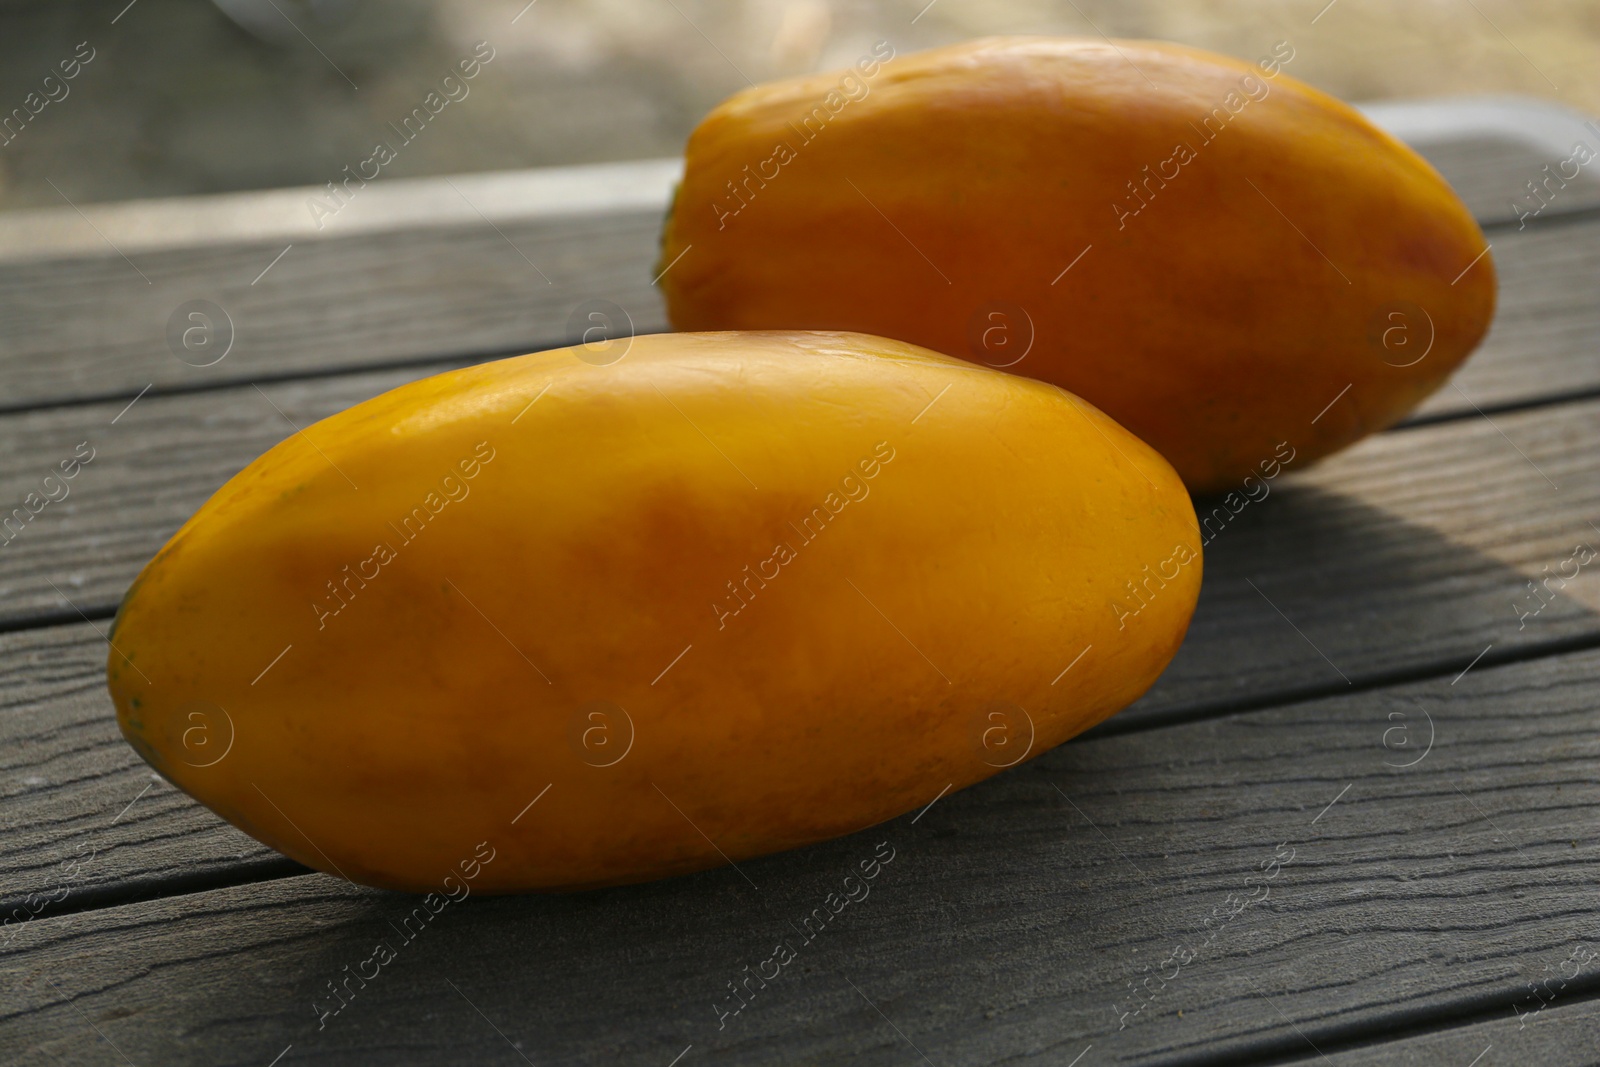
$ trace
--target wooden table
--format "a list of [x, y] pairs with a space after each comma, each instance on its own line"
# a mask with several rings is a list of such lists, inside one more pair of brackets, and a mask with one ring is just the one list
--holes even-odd
[[[743, 865], [756, 887], [729, 868], [657, 884], [570, 896], [468, 899], [402, 943], [395, 931], [416, 902], [312, 873], [254, 843], [154, 775], [120, 739], [103, 685], [106, 622], [135, 571], [232, 472], [305, 423], [418, 376], [487, 357], [562, 344], [580, 302], [611, 300], [641, 333], [665, 328], [651, 278], [658, 222], [678, 164], [672, 161], [371, 185], [319, 230], [301, 190], [0, 215], [0, 506], [17, 507], [63, 459], [93, 451], [63, 499], [50, 501], [0, 548], [0, 673], [4, 678], [0, 876], [0, 1059], [30, 1064], [791, 1064], [1420, 1063], [1463, 1066], [1600, 1063], [1600, 775], [1600, 562], [1538, 601], [1528, 585], [1600, 540], [1599, 186], [1586, 168], [1531, 219], [1512, 209], [1526, 182], [1600, 134], [1568, 112], [1510, 100], [1374, 108], [1446, 171], [1484, 223], [1502, 279], [1502, 306], [1486, 346], [1411, 422], [1276, 485], [1232, 520], [1207, 550], [1206, 588], [1185, 647], [1153, 692], [1102, 728], [973, 788], [858, 836]], [[730, 989], [883, 842], [894, 852], [866, 899], [850, 905], [736, 1015]], [[403, 945], [376, 979], [331, 993], [382, 937]]]

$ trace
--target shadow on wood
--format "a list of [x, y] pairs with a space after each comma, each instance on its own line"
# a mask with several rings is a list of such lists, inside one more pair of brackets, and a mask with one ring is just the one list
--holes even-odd
[[[915, 813], [851, 837], [666, 882], [575, 895], [469, 899], [430, 910], [419, 898], [359, 889], [316, 874], [32, 921], [0, 961], [0, 985], [15, 1010], [0, 1022], [6, 1043], [75, 1059], [97, 1041], [80, 1011], [137, 1061], [263, 1063], [292, 1043], [294, 1058], [346, 1063], [479, 1061], [666, 1064], [691, 1044], [695, 1063], [905, 1063], [919, 1051], [941, 1066], [998, 1062], [1068, 1063], [1090, 1043], [1108, 1058], [1163, 1062], [1305, 1052], [1304, 1034], [1326, 1049], [1469, 1002], [1511, 1006], [1526, 995], [1518, 976], [1595, 933], [1589, 909], [1600, 857], [1588, 835], [1600, 806], [1591, 768], [1600, 753], [1594, 651], [1456, 673], [1465, 616], [1496, 611], [1512, 633], [1521, 574], [1429, 531], [1332, 492], [1284, 487], [1218, 537], [1192, 646], [1205, 662], [1180, 663], [1163, 687], [1173, 708], [1192, 685], [1242, 669], [1330, 693], [1349, 689], [1279, 610], [1349, 674], [1375, 675], [1397, 646], [1424, 642], [1443, 671], [1408, 685], [1074, 742]], [[182, 805], [122, 845], [133, 869], [143, 844], [214, 818]], [[55, 712], [111, 726], [101, 693], [76, 691]], [[1575, 601], [1556, 601], [1535, 622], [1590, 622]], [[23, 826], [49, 826], [49, 811], [8, 807]], [[1443, 574], [1466, 577], [1440, 594], [1416, 595]], [[559, 817], [560, 804], [545, 804], [527, 817]], [[1134, 712], [1131, 724], [1151, 725], [1160, 711]], [[1512, 650], [1534, 649], [1532, 624]]]

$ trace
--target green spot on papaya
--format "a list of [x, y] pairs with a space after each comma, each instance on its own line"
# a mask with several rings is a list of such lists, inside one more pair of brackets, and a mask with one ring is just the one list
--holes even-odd
[[664, 271], [666, 263], [666, 247], [672, 221], [677, 202], [682, 186], [680, 182], [674, 184], [663, 218], [658, 243], [659, 254], [656, 263], [652, 269], [654, 278], [659, 278]]

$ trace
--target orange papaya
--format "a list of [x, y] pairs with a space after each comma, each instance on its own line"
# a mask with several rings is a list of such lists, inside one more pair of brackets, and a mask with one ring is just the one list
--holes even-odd
[[1016, 37], [981, 40], [892, 59], [871, 53], [854, 68], [751, 87], [716, 107], [690, 135], [683, 178], [663, 233], [661, 288], [677, 329], [843, 329], [888, 336], [1059, 385], [1089, 401], [1165, 455], [1195, 492], [1235, 489], [1286, 443], [1304, 464], [1396, 422], [1443, 382], [1484, 336], [1495, 307], [1495, 271], [1481, 230], [1446, 182], [1419, 156], [1346, 105], [1284, 73], [1295, 52], [1287, 42], [1252, 63], [1165, 43]]
[[1037, 754], [1111, 715], [1149, 687], [1180, 644], [1200, 586], [1199, 540], [1189, 496], [1168, 463], [1097, 410], [1057, 389], [896, 342], [853, 334], [649, 335], [603, 366], [580, 347], [486, 363], [407, 384], [290, 435], [226, 483], [146, 566], [120, 606], [107, 675], [124, 737], [162, 774], [241, 829], [308, 866], [370, 885], [438, 893], [447, 875], [477, 891], [555, 890], [645, 880], [742, 860], [872, 826]]

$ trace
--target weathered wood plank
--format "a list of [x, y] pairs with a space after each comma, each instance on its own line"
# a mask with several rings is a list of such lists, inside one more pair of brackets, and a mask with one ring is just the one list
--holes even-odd
[[1574, 150], [1579, 145], [1600, 153], [1600, 128], [1586, 115], [1550, 101], [1514, 96], [1473, 96], [1456, 98], [1379, 101], [1359, 106], [1369, 119], [1416, 149], [1444, 175], [1481, 224], [1493, 224], [1519, 220], [1531, 212], [1584, 210], [1600, 205], [1600, 181]]
[[[1574, 141], [1568, 140], [1563, 146], [1540, 149], [1494, 135], [1479, 139], [1442, 141], [1414, 146], [1447, 178], [1481, 224], [1515, 229], [1519, 222], [1530, 223], [1549, 214], [1591, 210], [1600, 204], [1600, 182], [1593, 177], [1592, 163], [1579, 166], [1573, 158]], [[1600, 143], [1600, 136], [1588, 131], [1580, 131], [1586, 147]], [[1563, 183], [1562, 174], [1576, 175]]]
[[1600, 1044], [1600, 1006], [1595, 1005], [1593, 993], [1575, 994], [1576, 983], [1561, 989], [1562, 976], [1596, 947], [1573, 945], [1573, 953], [1560, 953], [1532, 968], [1538, 994], [1525, 989], [1510, 1011], [1501, 1003], [1491, 1009], [1496, 1018], [1421, 1034], [1394, 1041], [1375, 1042], [1341, 1052], [1330, 1051], [1328, 1062], [1335, 1067], [1373, 1067], [1398, 1063], [1413, 1067], [1471, 1067], [1476, 1059], [1479, 1067], [1495, 1064], [1536, 1064], [1540, 1067], [1592, 1067]]
[[[413, 368], [257, 388], [248, 386], [208, 392], [85, 405], [0, 416], [0, 483], [6, 490], [3, 515], [25, 506], [29, 492], [35, 494], [36, 517], [15, 516], [16, 528], [0, 552], [0, 620], [13, 620], [39, 610], [71, 612], [73, 606], [103, 611], [115, 603], [139, 567], [224, 482], [256, 456], [305, 425], [425, 374], [433, 368]], [[49, 489], [43, 479], [74, 459], [82, 460], [72, 480], [53, 480], [58, 501], [39, 504]]]
[[[1243, 705], [1251, 706], [1419, 671], [1457, 671], [1487, 650], [1486, 663], [1554, 644], [1600, 640], [1600, 582], [1592, 565], [1564, 586], [1553, 580], [1548, 604], [1524, 620], [1517, 614], [1542, 603], [1528, 592], [1529, 576], [1560, 573], [1578, 543], [1600, 547], [1590, 516], [1600, 515], [1595, 453], [1572, 445], [1600, 435], [1600, 400], [1384, 434], [1321, 468], [1272, 481], [1271, 495], [1232, 516], [1225, 501], [1202, 512], [1214, 537], [1206, 550], [1206, 581], [1189, 637], [1171, 668], [1147, 697], [1101, 729], [1113, 732]], [[0, 464], [24, 458], [18, 469], [44, 468], [52, 455], [70, 455], [82, 415], [93, 414], [110, 437], [88, 434], [100, 447], [66, 499], [50, 506], [0, 554], [0, 578], [8, 602], [26, 610], [72, 613], [62, 594], [81, 607], [109, 606], [144, 560], [234, 468], [284, 435], [287, 425], [274, 403], [301, 425], [406, 376], [396, 372], [350, 379], [141, 401], [110, 427], [113, 405], [72, 408], [0, 420]], [[73, 890], [82, 893], [181, 872], [200, 877], [265, 851], [156, 786], [115, 829], [104, 824], [148, 782], [141, 764], [118, 737], [103, 688], [104, 624], [78, 624], [0, 635], [0, 676], [6, 686], [7, 798], [1, 805], [0, 902], [23, 900], [81, 846], [100, 850]], [[1063, 649], [1063, 667], [1079, 650]]]
[[[1229, 1061], [1260, 1051], [1313, 1055], [1310, 1044], [1450, 1016], [1463, 1004], [1527, 1001], [1526, 981], [1600, 935], [1591, 889], [1600, 870], [1600, 788], [1591, 771], [1600, 750], [1599, 651], [1399, 687], [1065, 746], [931, 807], [860, 835], [740, 866], [758, 890], [729, 868], [668, 882], [573, 896], [504, 898], [451, 904], [409, 936], [397, 928], [418, 899], [361, 890], [315, 875], [27, 922], [0, 964], [0, 1040], [27, 1064], [112, 1056], [86, 1019], [133, 1062], [264, 1064], [292, 1044], [295, 1060], [344, 1063], [505, 1061], [666, 1064], [803, 1062], [902, 1063], [1067, 1063], [1093, 1045], [1083, 1063]], [[799, 924], [882, 843], [895, 851], [860, 898], [807, 937]], [[749, 966], [769, 975], [740, 1011], [728, 988]], [[341, 1010], [328, 988], [349, 966], [369, 976]], [[762, 964], [784, 938], [797, 956], [776, 975]], [[379, 968], [363, 965], [383, 938], [396, 958]], [[560, 819], [563, 802], [552, 794], [540, 818]], [[496, 850], [517, 847], [510, 826]]]
[[[918, 827], [895, 823], [948, 867], [916, 874], [905, 910], [864, 928], [868, 946], [803, 954], [797, 997], [747, 1037], [716, 1033], [690, 1055], [788, 1063], [794, 1055], [875, 1062], [915, 1055], [866, 1003], [826, 971], [855, 976], [877, 1004], [939, 1062], [1068, 1061], [1081, 1038], [1120, 1060], [1298, 1047], [1281, 1011], [1312, 1036], [1355, 1033], [1498, 995], [1550, 947], [1597, 935], [1581, 889], [1593, 882], [1592, 841], [1574, 858], [1547, 831], [1592, 825], [1592, 720], [1573, 722], [1594, 657], [1489, 672], [1494, 656], [1539, 642], [1594, 639], [1594, 574], [1573, 582], [1454, 688], [1436, 679], [1454, 719], [1484, 678], [1509, 680], [1490, 696], [1504, 725], [1517, 698], [1537, 706], [1540, 727], [1479, 736], [1470, 712], [1459, 754], [1485, 752], [1486, 781], [1361, 795], [1395, 771], [1350, 774], [1363, 825], [1313, 839], [1331, 846], [1299, 903], [1260, 905], [1230, 925], [1242, 948], [1217, 944], [1216, 990], [1151, 1006], [1121, 1032], [1085, 1020], [1101, 974], [1061, 960], [1123, 955], [1136, 979], [1161, 926], [1210, 889], [1220, 899], [1254, 868], [1240, 854], [1262, 827], [1244, 814], [1252, 797], [1275, 819], [1292, 809], [1291, 790], [1344, 777], [1356, 720], [1381, 743], [1428, 686], [1077, 744], [938, 806]], [[116, 737], [99, 681], [104, 649], [88, 624], [29, 631], [0, 638], [0, 668], [14, 680], [0, 725], [6, 745], [2, 898], [68, 889], [59, 910], [18, 929], [0, 978], [17, 1013], [0, 1020], [41, 1058], [92, 1056], [60, 995], [97, 990], [83, 1008], [121, 1046], [118, 1025], [152, 1042], [135, 1059], [260, 1062], [277, 1053], [249, 1042], [300, 1032], [290, 1001], [370, 950], [365, 941], [395, 900], [306, 877], [82, 914], [61, 914], [98, 894], [147, 883], [182, 892], [239, 869], [283, 873], [261, 849], [148, 775]], [[1189, 645], [1161, 687], [1123, 721], [1150, 722], [1290, 692], [1438, 667], [1519, 621], [1505, 590], [1521, 594], [1525, 574], [1560, 566], [1595, 510], [1592, 464], [1572, 446], [1594, 437], [1595, 405], [1575, 404], [1386, 436], [1314, 473], [1274, 483], [1274, 495], [1231, 520], [1208, 552], [1208, 590]], [[654, 887], [552, 901], [504, 901], [453, 908], [460, 944], [406, 948], [401, 963], [470, 974], [486, 960], [501, 986], [459, 985], [506, 1030], [551, 1034], [543, 1054], [667, 1062], [705, 1014], [672, 980], [717, 986], [762, 953], [704, 951], [689, 929], [762, 943], [775, 905], [739, 902], [740, 884], [715, 874]], [[23, 612], [60, 609], [60, 592], [96, 609], [212, 487], [287, 430], [274, 401], [299, 425], [416, 374], [409, 370], [268, 389], [271, 401], [244, 389], [122, 404], [87, 405], [0, 420], [6, 484], [22, 485], [85, 439], [110, 445], [0, 558], [0, 590], [22, 594]], [[389, 1061], [396, 1051], [431, 1061], [513, 1056], [487, 1028], [466, 1037], [451, 1010], [480, 1025], [472, 1006], [412, 975], [376, 1008], [368, 997], [328, 1024], [350, 1035], [346, 1043], [297, 1045], [296, 1055]], [[1519, 339], [1556, 319], [1537, 382], [1513, 373], [1506, 391], [1466, 392], [1485, 405], [1594, 387], [1583, 318], [1539, 300], [1595, 267], [1565, 238], [1527, 260], [1547, 273], [1504, 300]], [[818, 858], [847, 868], [864, 836], [747, 867], [828, 886]], [[1114, 847], [1062, 864], [1072, 823], [1037, 818], [1049, 779], [1062, 783], [1102, 831], [1080, 822], [1073, 843]], [[1543, 835], [1529, 844], [1478, 841], [1443, 868], [1437, 852], [1471, 827], [1454, 795], [1495, 828], [1525, 826]], [[1399, 818], [1439, 814], [1439, 826], [1410, 829], [1404, 861], [1380, 858]], [[1441, 938], [1468, 930], [1484, 944], [1450, 948], [1451, 985], [1433, 975]], [[203, 956], [243, 945], [256, 971], [244, 981]], [[1333, 717], [1240, 736], [1228, 726], [1328, 711]], [[138, 961], [128, 942], [157, 930], [159, 953]], [[615, 1019], [595, 1007], [623, 967]], [[775, 903], [801, 914], [813, 901], [789, 885]], [[1547, 883], [1554, 888], [1527, 916], [1508, 915]], [[547, 961], [552, 975], [530, 975], [518, 949]], [[930, 914], [949, 965], [927, 953]], [[1133, 889], [1102, 869], [1124, 858]], [[1285, 756], [1295, 773], [1262, 768]], [[243, 1002], [254, 1014], [217, 1015]]]
[[1480, 653], [1495, 658], [1544, 642], [1594, 638], [1600, 630], [1600, 577], [1591, 561], [1600, 550], [1600, 484], [1580, 443], [1600, 436], [1600, 403], [1588, 401], [1383, 434], [1299, 476], [1289, 476], [1260, 503], [1245, 503], [1233, 518], [1227, 500], [1200, 502], [1197, 509], [1213, 538], [1206, 546], [1206, 573], [1199, 607], [1184, 647], [1151, 693], [1125, 715], [1133, 719], [1272, 694], [1367, 683], [1412, 669], [1449, 662], [1463, 668]]
[[[1501, 284], [1496, 317], [1480, 349], [1458, 370], [1452, 380], [1422, 404], [1415, 416], [1425, 418], [1473, 412], [1475, 407], [1490, 408], [1600, 389], [1600, 351], [1593, 339], [1600, 324], [1600, 309], [1589, 294], [1600, 271], [1600, 219], [1585, 218], [1552, 225], [1532, 225], [1520, 232], [1514, 227], [1487, 233]], [[1420, 341], [1429, 336], [1425, 324], [1412, 326], [1413, 339]]]
[[[1533, 642], [1595, 635], [1600, 597], [1593, 567], [1581, 573], [1538, 614], [1521, 621], [1512, 604], [1528, 598], [1527, 580], [1560, 568], [1578, 542], [1600, 538], [1588, 521], [1600, 511], [1599, 458], [1574, 444], [1600, 435], [1600, 402], [1586, 401], [1381, 435], [1301, 476], [1280, 476], [1260, 503], [1203, 505], [1211, 533], [1202, 606], [1184, 651], [1145, 705], [1170, 710], [1282, 691], [1305, 684], [1338, 684], [1468, 658], [1495, 642], [1495, 657]], [[421, 373], [416, 369], [142, 400], [120, 415], [123, 404], [93, 404], [0, 418], [0, 481], [20, 505], [22, 493], [86, 442], [95, 451], [63, 500], [46, 505], [0, 552], [0, 620], [70, 616], [73, 609], [108, 611], [143, 564], [225, 479], [291, 431]]]
[[[638, 332], [657, 332], [667, 325], [653, 279], [660, 223], [680, 163], [659, 161], [372, 184], [319, 226], [305, 205], [320, 191], [308, 189], [118, 204], [0, 215], [0, 397], [8, 409], [82, 396], [133, 395], [148, 385], [169, 389], [441, 358], [513, 353], [566, 344], [569, 318], [584, 301], [604, 297], [625, 309]], [[211, 301], [203, 319], [188, 319], [192, 301]]]
[[240, 866], [259, 873], [293, 871], [297, 866], [213, 816], [153, 772], [120, 737], [103, 683], [106, 647], [101, 628], [82, 623], [0, 635], [0, 843], [0, 948], [17, 936], [14, 922], [88, 905], [109, 886], [125, 894], [156, 883], [242, 877]]
[[[1116, 731], [1223, 708], [1342, 688], [1342, 675], [1365, 685], [1404, 671], [1460, 669], [1491, 644], [1487, 662], [1553, 642], [1600, 639], [1600, 586], [1591, 567], [1553, 595], [1551, 603], [1524, 621], [1512, 605], [1533, 608], [1527, 576], [1559, 571], [1576, 543], [1600, 544], [1587, 516], [1597, 513], [1595, 458], [1570, 444], [1600, 434], [1600, 401], [1387, 434], [1312, 473], [1280, 476], [1272, 494], [1221, 525], [1211, 517], [1205, 590], [1185, 647], [1151, 694], [1102, 729]], [[81, 624], [0, 635], [0, 672], [8, 692], [8, 798], [0, 807], [7, 849], [0, 863], [0, 902], [16, 903], [43, 888], [76, 848], [96, 849], [97, 860], [74, 879], [74, 894], [182, 873], [198, 877], [268, 853], [159, 786], [135, 807], [119, 830], [104, 824], [149, 781], [140, 762], [118, 737], [103, 688], [103, 625]], [[83, 606], [110, 602], [139, 565], [229, 470], [282, 434], [286, 424], [262, 394], [246, 390], [140, 402], [110, 430], [127, 436], [106, 440], [63, 504], [80, 510], [42, 516], [0, 558], [11, 601], [68, 612], [57, 587]], [[324, 391], [332, 382], [271, 389], [278, 405], [300, 424], [353, 398]], [[363, 377], [362, 390], [375, 391], [401, 375]], [[85, 412], [75, 408], [10, 419], [19, 422]], [[47, 440], [45, 428], [34, 425], [16, 445]], [[118, 516], [118, 530], [107, 530], [101, 516]], [[1563, 487], [1554, 491], [1530, 462]]]
[[[588, 300], [610, 300], [641, 333], [667, 328], [656, 288], [658, 229], [681, 163], [661, 161], [370, 184], [336, 215], [315, 221], [307, 203], [326, 192], [308, 189], [93, 206], [0, 214], [0, 406], [11, 409], [87, 397], [131, 396], [148, 385], [164, 390], [447, 358], [467, 359], [551, 347], [571, 337], [570, 319]], [[1594, 329], [1596, 312], [1581, 279], [1600, 269], [1600, 224], [1548, 226], [1561, 215], [1600, 201], [1600, 186], [1584, 173], [1556, 196], [1528, 230], [1491, 233], [1505, 289], [1502, 306], [1524, 312], [1504, 319], [1461, 375], [1462, 386], [1479, 405], [1494, 406], [1600, 386], [1600, 362], [1580, 339]], [[1540, 140], [1507, 140], [1504, 116], [1487, 125], [1428, 126], [1427, 116], [1453, 114], [1447, 104], [1408, 105], [1389, 113], [1398, 130], [1427, 139], [1423, 147], [1492, 222], [1509, 220], [1508, 200], [1554, 151]], [[1462, 398], [1448, 390], [1429, 401], [1427, 413], [1471, 410]]]

